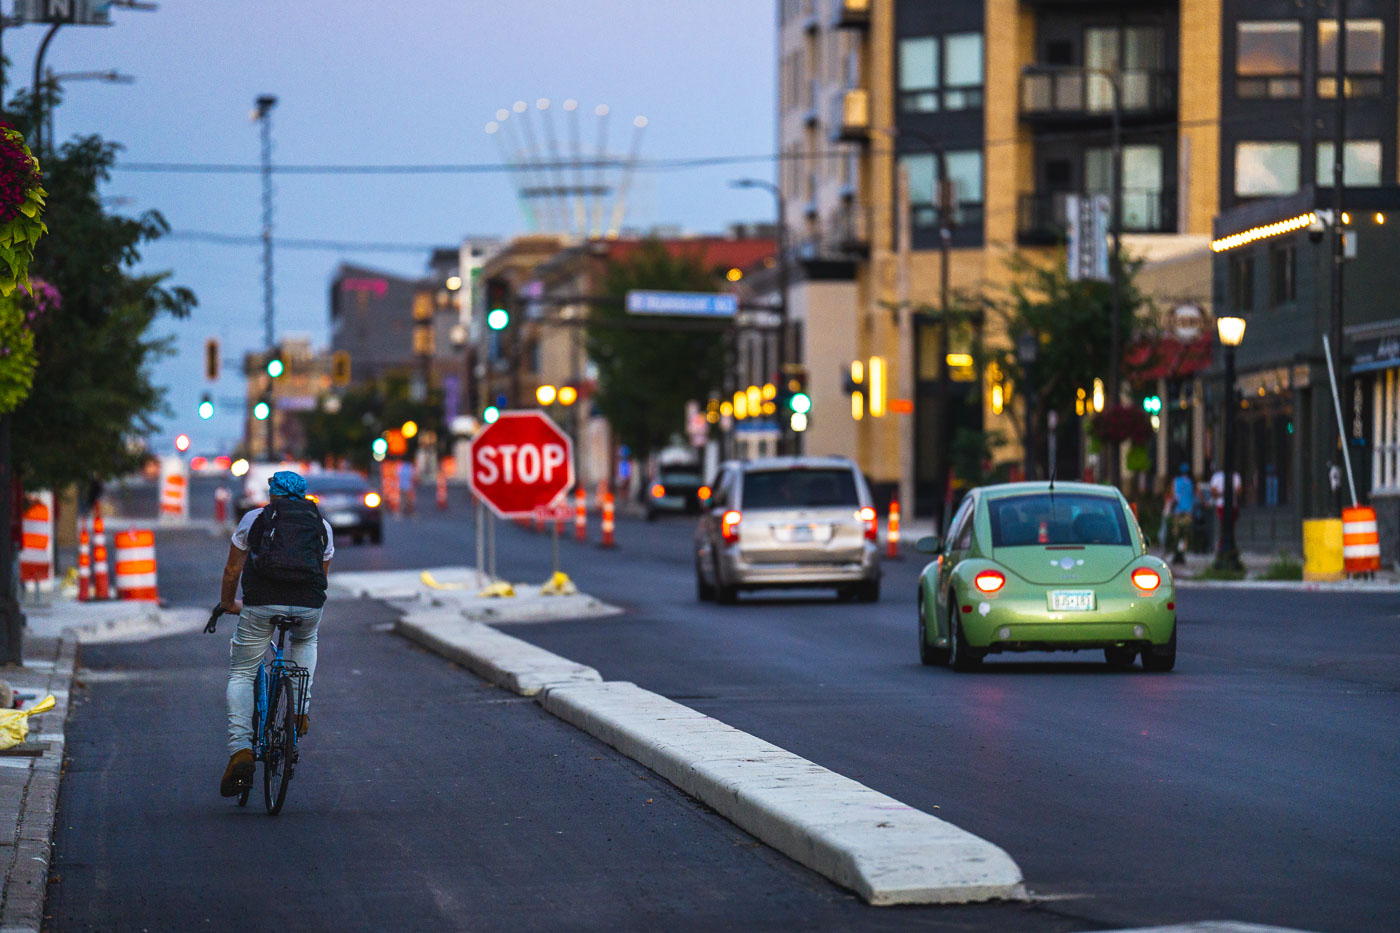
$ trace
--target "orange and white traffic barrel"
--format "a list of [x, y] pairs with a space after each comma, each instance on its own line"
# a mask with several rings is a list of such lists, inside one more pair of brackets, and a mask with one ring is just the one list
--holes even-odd
[[54, 581], [54, 562], [53, 495], [51, 491], [41, 491], [34, 494], [30, 503], [22, 512], [20, 563], [20, 578], [23, 583], [32, 583], [39, 590], [52, 589]]
[[440, 468], [437, 474], [436, 481], [436, 505], [439, 511], [446, 510], [448, 506], [448, 493], [447, 474], [444, 470]]
[[98, 501], [93, 508], [92, 565], [94, 599], [105, 600], [111, 598], [105, 530], [101, 512], [101, 505]]
[[615, 517], [614, 512], [614, 494], [610, 491], [605, 491], [602, 496], [602, 515], [601, 524], [602, 534], [600, 546], [606, 548], [610, 548], [614, 546]]
[[575, 536], [577, 541], [585, 541], [587, 533], [587, 497], [584, 489], [580, 484], [575, 490], [575, 512], [574, 516]]
[[162, 457], [160, 468], [160, 514], [162, 521], [188, 518], [188, 495], [189, 489], [186, 463], [180, 457]]
[[887, 557], [896, 560], [899, 556], [899, 546], [901, 533], [900, 526], [900, 507], [897, 500], [892, 499], [889, 506], [887, 536]]
[[133, 529], [116, 533], [114, 538], [115, 560], [115, 581], [118, 600], [158, 601], [157, 572], [153, 531]]
[[78, 560], [78, 601], [87, 601], [91, 599], [92, 573], [90, 554], [90, 536], [85, 524], [80, 530]]
[[1380, 569], [1380, 553], [1377, 520], [1375, 510], [1367, 505], [1342, 509], [1344, 570], [1348, 574], [1372, 572]]

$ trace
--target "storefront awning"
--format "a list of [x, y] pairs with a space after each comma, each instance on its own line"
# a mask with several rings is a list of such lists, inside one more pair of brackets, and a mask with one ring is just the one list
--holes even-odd
[[1125, 356], [1125, 366], [1128, 377], [1134, 382], [1144, 382], [1162, 379], [1172, 380], [1190, 377], [1208, 368], [1211, 363], [1214, 343], [1212, 331], [1203, 331], [1196, 339], [1185, 341], [1171, 337], [1162, 337], [1154, 340], [1135, 343], [1129, 347]]

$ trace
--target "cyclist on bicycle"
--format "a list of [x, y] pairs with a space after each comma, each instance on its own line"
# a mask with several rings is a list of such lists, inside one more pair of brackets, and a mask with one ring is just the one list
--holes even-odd
[[[227, 698], [230, 759], [219, 785], [222, 796], [233, 797], [252, 786], [255, 765], [252, 724], [256, 670], [275, 633], [272, 616], [285, 616], [301, 623], [289, 631], [288, 659], [314, 673], [317, 651], [317, 631], [326, 597], [327, 569], [335, 551], [330, 524], [322, 519], [317, 505], [305, 498], [306, 482], [297, 472], [282, 470], [269, 479], [270, 504], [245, 513], [233, 535], [222, 578], [221, 605], [226, 612], [240, 614], [237, 629], [231, 641]], [[298, 736], [307, 733], [310, 717], [302, 714], [297, 721]], [[243, 600], [235, 599], [241, 575]]]

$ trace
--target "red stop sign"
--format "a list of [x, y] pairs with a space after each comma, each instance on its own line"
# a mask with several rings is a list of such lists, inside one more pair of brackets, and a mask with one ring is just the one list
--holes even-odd
[[498, 515], [505, 518], [531, 517], [536, 509], [554, 504], [574, 483], [571, 439], [543, 414], [531, 411], [505, 411], [475, 438], [471, 444], [469, 477], [472, 491]]

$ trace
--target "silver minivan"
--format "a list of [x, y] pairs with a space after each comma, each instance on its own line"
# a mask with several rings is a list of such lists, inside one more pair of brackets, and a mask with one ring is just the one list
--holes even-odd
[[870, 602], [879, 600], [881, 572], [876, 511], [866, 481], [854, 463], [847, 458], [803, 456], [726, 462], [722, 464], [701, 514], [695, 538], [696, 596], [702, 601], [733, 603], [740, 589], [835, 587], [839, 596]]

